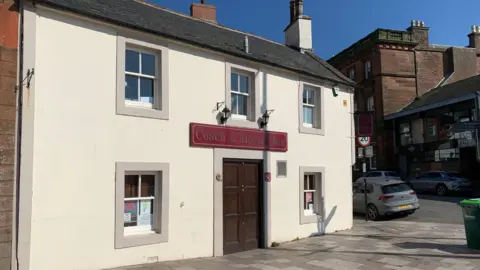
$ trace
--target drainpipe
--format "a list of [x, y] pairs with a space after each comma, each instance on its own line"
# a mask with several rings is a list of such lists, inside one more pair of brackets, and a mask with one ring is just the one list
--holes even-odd
[[[478, 121], [480, 120], [480, 91], [478, 91], [474, 94], [476, 95], [475, 100], [475, 120]], [[480, 162], [480, 153], [479, 134], [479, 130], [475, 128], [476, 149], [476, 151], [477, 161]]]
[[13, 254], [12, 269], [20, 269], [18, 253], [19, 249], [19, 224], [20, 182], [21, 162], [22, 130], [23, 95], [23, 73], [24, 65], [23, 61], [24, 55], [23, 56], [24, 48], [24, 5], [23, 0], [16, 1], [18, 6], [19, 18], [19, 32], [18, 39], [19, 43], [18, 54], [18, 67], [17, 74], [18, 72], [17, 90], [16, 88], [17, 94], [16, 129], [16, 146], [15, 173], [15, 185], [14, 224], [15, 224], [14, 246]]
[[355, 113], [354, 108], [354, 94], [353, 94], [351, 95], [350, 96], [350, 113], [351, 115], [350, 119], [351, 123], [351, 137], [350, 135], [351, 141], [351, 166], [354, 166], [356, 162], [356, 157], [355, 138], [355, 126], [354, 117]]

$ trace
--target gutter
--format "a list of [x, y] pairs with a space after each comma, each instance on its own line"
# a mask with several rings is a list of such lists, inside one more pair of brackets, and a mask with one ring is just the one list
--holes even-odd
[[354, 88], [355, 85], [348, 82], [322, 76], [316, 75], [312, 73], [268, 61], [259, 59], [245, 54], [232, 52], [221, 48], [177, 37], [175, 35], [157, 32], [143, 27], [119, 21], [119, 20], [103, 17], [101, 15], [89, 14], [86, 12], [63, 6], [43, 0], [31, 0], [35, 5], [39, 3], [52, 8], [81, 15], [98, 20], [111, 23], [115, 25], [123, 26], [131, 29], [135, 29], [140, 31], [149, 33], [169, 39], [211, 50], [220, 52], [229, 55], [249, 60], [254, 62], [266, 64], [278, 68], [315, 78], [329, 81]]
[[407, 110], [402, 111], [388, 115], [383, 118], [386, 120], [390, 120], [401, 117], [433, 109], [453, 104], [468, 100], [475, 99], [477, 95], [478, 91], [476, 92], [465, 95], [455, 98], [430, 104], [418, 107], [413, 109]]

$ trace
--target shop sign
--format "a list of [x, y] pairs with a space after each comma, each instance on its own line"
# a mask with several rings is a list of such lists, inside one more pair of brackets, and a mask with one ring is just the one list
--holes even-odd
[[288, 149], [288, 133], [259, 130], [255, 129], [232, 127], [210, 125], [195, 123], [190, 123], [190, 146], [199, 147], [228, 148], [258, 150], [267, 151], [286, 152]]

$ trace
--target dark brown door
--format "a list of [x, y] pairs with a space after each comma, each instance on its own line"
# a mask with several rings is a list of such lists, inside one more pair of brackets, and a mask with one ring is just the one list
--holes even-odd
[[232, 253], [259, 248], [260, 238], [260, 220], [261, 216], [260, 211], [260, 190], [259, 186], [260, 170], [260, 163], [236, 162], [225, 162], [223, 166], [223, 197], [224, 219], [224, 254]]

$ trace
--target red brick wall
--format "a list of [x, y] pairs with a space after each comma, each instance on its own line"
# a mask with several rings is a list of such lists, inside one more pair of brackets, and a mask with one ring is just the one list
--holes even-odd
[[418, 95], [420, 96], [433, 88], [443, 79], [445, 75], [444, 60], [444, 53], [440, 51], [416, 51], [417, 59], [418, 86]]
[[415, 78], [410, 78], [390, 77], [384, 76], [381, 81], [383, 89], [383, 101], [384, 105], [383, 114], [386, 115], [393, 113], [401, 109], [410, 103], [416, 97]]
[[380, 49], [381, 67], [381, 72], [383, 73], [401, 75], [415, 75], [414, 56], [414, 52], [412, 51], [401, 50], [385, 49]]
[[12, 249], [12, 215], [13, 211], [14, 179], [15, 146], [16, 95], [15, 90], [17, 72], [18, 23], [18, 14], [15, 6], [12, 0], [0, 0], [0, 269], [10, 269]]
[[471, 77], [477, 75], [477, 60], [476, 53], [475, 49], [471, 49], [459, 48], [452, 47], [447, 50], [447, 53], [452, 62], [453, 66], [454, 72], [452, 76], [447, 83], [451, 83]]
[[478, 55], [477, 58], [477, 75], [480, 74], [480, 58]]

